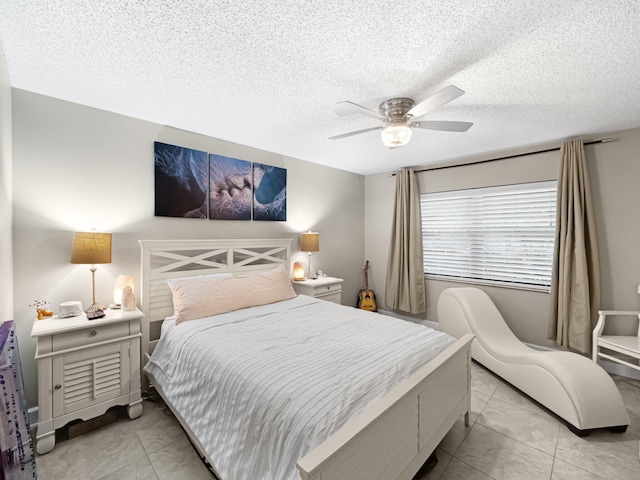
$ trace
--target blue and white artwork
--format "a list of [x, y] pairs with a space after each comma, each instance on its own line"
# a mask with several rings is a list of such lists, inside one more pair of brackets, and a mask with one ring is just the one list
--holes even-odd
[[287, 205], [287, 182], [286, 169], [258, 163], [253, 163], [253, 183], [254, 187], [253, 216], [254, 221], [255, 220], [286, 221]]
[[207, 218], [217, 220], [249, 220], [286, 221], [287, 199], [287, 169], [209, 153], [154, 141], [155, 195], [155, 216], [198, 218]]
[[221, 220], [251, 220], [252, 189], [251, 162], [213, 154], [209, 154], [209, 165], [210, 169], [209, 180], [209, 218]]
[[155, 196], [155, 216], [199, 218], [207, 218], [207, 188], [208, 170], [207, 153], [200, 151], [158, 142], [154, 142]]

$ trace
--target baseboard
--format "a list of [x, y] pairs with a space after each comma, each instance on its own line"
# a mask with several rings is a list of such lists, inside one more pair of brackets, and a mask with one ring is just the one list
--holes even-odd
[[39, 416], [39, 410], [37, 406], [28, 409], [27, 411], [28, 415], [29, 423], [31, 438], [35, 441], [37, 431], [37, 427]]
[[381, 314], [408, 321], [415, 323], [422, 324], [430, 327], [436, 330], [439, 330], [439, 323], [424, 319], [409, 316], [400, 314], [392, 311], [381, 310], [376, 311]]
[[39, 410], [37, 406], [29, 409], [28, 410], [29, 423], [31, 427], [31, 428], [35, 428], [37, 426], [39, 415]]
[[[614, 362], [604, 359], [599, 359], [598, 363], [604, 370], [610, 374], [614, 374], [638, 380], [640, 380], [640, 371], [632, 368], [625, 365]], [[558, 349], [550, 348], [532, 344], [525, 344], [528, 346], [535, 349], [540, 350], [549, 351], [560, 350]], [[591, 359], [591, 355], [584, 355], [588, 357], [587, 358]]]
[[640, 371], [639, 371], [628, 366], [602, 359], [597, 362], [603, 369], [609, 373], [635, 379], [640, 381]]
[[534, 344], [523, 342], [525, 345], [536, 350], [545, 351], [561, 351], [561, 349], [558, 349], [550, 347]]
[[79, 420], [71, 423], [62, 428], [66, 429], [68, 440], [78, 436], [97, 429], [114, 422], [119, 418], [119, 411], [111, 409], [103, 414], [84, 421]]
[[[640, 381], [640, 371], [634, 369], [624, 365], [606, 360], [601, 359], [597, 362], [603, 369], [609, 373], [635, 379]], [[439, 323], [424, 319], [421, 319], [397, 313], [392, 311], [382, 310], [378, 310], [379, 313], [397, 318], [415, 323], [422, 324], [430, 327], [435, 330], [439, 330]], [[524, 344], [536, 350], [547, 351], [560, 350], [550, 347], [542, 346], [534, 344], [526, 343]]]

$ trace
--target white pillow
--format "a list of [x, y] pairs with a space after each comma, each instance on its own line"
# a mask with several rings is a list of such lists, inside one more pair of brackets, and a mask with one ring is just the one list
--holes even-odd
[[[219, 273], [217, 274], [210, 274], [198, 275], [167, 279], [167, 283], [172, 291], [172, 296], [174, 287], [178, 282], [191, 281], [207, 281], [213, 279], [227, 278], [233, 275], [230, 273]], [[176, 317], [177, 315], [175, 306], [176, 304], [175, 297], [173, 300], [174, 307], [174, 311], [173, 316]], [[175, 324], [175, 317], [174, 322]]]
[[173, 285], [177, 282], [185, 280], [205, 280], [219, 278], [227, 278], [233, 275], [230, 273], [220, 273], [216, 274], [210, 274], [190, 276], [175, 278], [167, 279], [167, 283], [171, 289]]
[[189, 320], [225, 313], [245, 308], [267, 304], [296, 297], [287, 270], [281, 265], [273, 269], [255, 272], [250, 274], [242, 274], [234, 276], [228, 275], [204, 278], [194, 278], [174, 279], [170, 285], [173, 296], [176, 324]]

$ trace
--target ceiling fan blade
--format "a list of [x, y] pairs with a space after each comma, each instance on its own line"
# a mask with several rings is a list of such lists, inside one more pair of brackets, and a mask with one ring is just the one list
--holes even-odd
[[408, 120], [417, 118], [424, 115], [437, 108], [457, 98], [465, 93], [464, 91], [452, 85], [450, 85], [440, 90], [412, 108], [405, 114], [404, 118]]
[[352, 102], [348, 101], [344, 101], [336, 103], [335, 110], [336, 113], [341, 116], [349, 115], [358, 113], [366, 115], [378, 119], [383, 119], [379, 113], [370, 109]]
[[334, 136], [330, 137], [329, 138], [329, 139], [334, 140], [340, 139], [360, 134], [375, 130], [380, 130], [384, 128], [383, 126], [379, 126], [377, 127], [373, 127], [361, 130], [351, 132]]
[[450, 121], [423, 121], [419, 122], [416, 122], [409, 124], [410, 127], [415, 128], [419, 128], [433, 130], [456, 132], [466, 132], [473, 124], [472, 122]]

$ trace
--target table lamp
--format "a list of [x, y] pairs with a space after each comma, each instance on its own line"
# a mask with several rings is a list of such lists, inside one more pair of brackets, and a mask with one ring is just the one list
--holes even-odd
[[304, 272], [304, 265], [300, 262], [296, 262], [294, 263], [293, 272], [293, 280], [296, 281], [300, 281], [304, 280], [305, 277]]
[[308, 279], [315, 279], [316, 277], [312, 270], [311, 265], [311, 253], [319, 251], [319, 233], [309, 231], [309, 232], [301, 234], [301, 251], [309, 253], [308, 254], [309, 259], [308, 264]]
[[114, 286], [114, 303], [109, 305], [109, 308], [116, 309], [121, 308], [124, 287], [129, 286], [133, 293], [134, 289], [134, 283], [132, 275], [126, 275], [120, 274], [116, 279]]
[[112, 233], [86, 232], [74, 232], [70, 263], [75, 264], [86, 264], [91, 265], [90, 270], [92, 274], [92, 283], [93, 303], [87, 310], [105, 309], [106, 307], [96, 302], [95, 289], [95, 273], [97, 269], [96, 264], [104, 264], [111, 263], [111, 253]]

